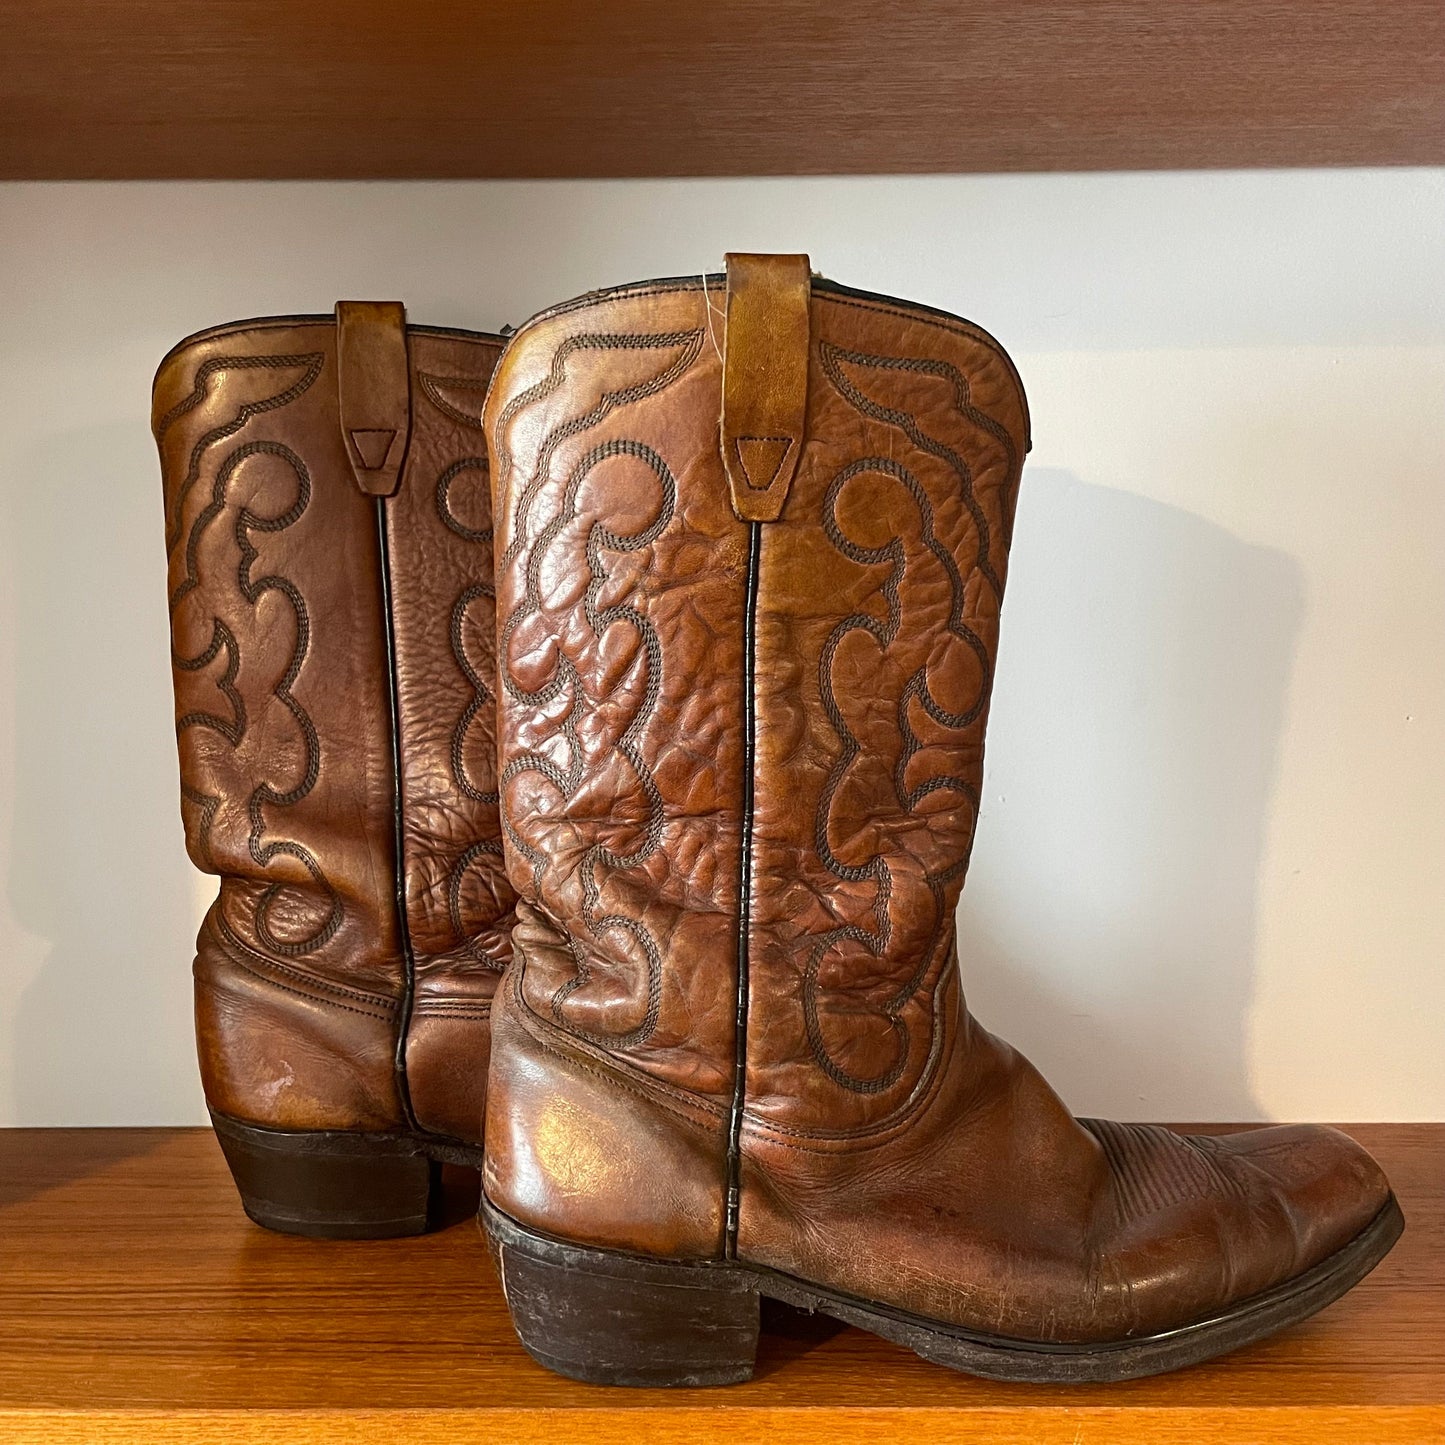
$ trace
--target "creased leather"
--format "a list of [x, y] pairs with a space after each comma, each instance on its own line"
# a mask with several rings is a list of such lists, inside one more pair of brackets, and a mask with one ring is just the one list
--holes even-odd
[[[1072, 1117], [1027, 1060], [974, 1023], [963, 1002], [952, 918], [974, 836], [1013, 510], [1029, 430], [1023, 391], [1004, 351], [976, 327], [937, 312], [814, 282], [810, 307], [806, 438], [779, 518], [750, 527], [735, 514], [717, 440], [722, 381], [711, 277], [598, 292], [534, 318], [510, 342], [487, 404], [499, 536], [500, 772], [507, 869], [521, 897], [509, 1025], [495, 1040], [489, 1099], [488, 1195], [535, 1227], [568, 1238], [676, 1257], [719, 1256], [698, 1193], [727, 1187], [728, 1109], [742, 1100], [736, 1258], [952, 1324], [1033, 1341], [1108, 1341], [1194, 1322], [1312, 1267], [1361, 1230], [1389, 1198], [1379, 1167], [1345, 1136], [1317, 1127], [1270, 1128], [1216, 1141]], [[559, 1154], [525, 1147], [548, 1098], [565, 1103], [566, 1138], [612, 1137], [617, 1159], [655, 1158], [655, 1170], [597, 1167], [580, 1195]], [[745, 751], [749, 593], [755, 584], [755, 749]], [[741, 959], [747, 988], [743, 1078], [734, 1068]]]
[[[713, 666], [732, 676], [741, 666], [747, 540], [731, 509], [715, 441], [720, 369], [700, 291], [677, 290], [558, 316], [504, 355], [486, 405], [498, 509], [499, 766], [509, 875], [561, 946], [530, 954], [522, 986], [529, 1007], [579, 1038], [602, 1042], [663, 1079], [717, 1097], [731, 1092], [739, 839], [742, 756], [740, 698], [709, 685]], [[675, 422], [701, 410], [711, 417], [704, 436]], [[694, 475], [712, 482], [679, 492], [680, 480]], [[706, 971], [680, 964], [687, 957], [710, 960]]]
[[[491, 622], [482, 594], [490, 567], [490, 503], [478, 406], [501, 344], [494, 338], [416, 328], [399, 337], [400, 309], [345, 304], [342, 316], [388, 332], [378, 365], [361, 371], [368, 408], [350, 416], [412, 432], [399, 494], [384, 502], [393, 612], [386, 614], [376, 498], [358, 487], [342, 419], [338, 328], [332, 318], [286, 318], [218, 328], [185, 342], [164, 361], [154, 385], [154, 424], [164, 480], [183, 819], [192, 860], [222, 881], [197, 945], [197, 1024], [207, 1096], [222, 1113], [288, 1128], [392, 1128], [406, 1116], [392, 1069], [408, 981], [396, 902], [395, 807], [403, 797], [406, 916], [417, 962], [407, 1071], [420, 1126], [480, 1139], [489, 1002], [507, 953], [512, 897], [500, 864], [495, 800], [486, 793], [492, 758]], [[396, 651], [402, 777], [393, 768], [388, 664], [389, 627]], [[442, 491], [461, 530], [449, 526], [437, 507]], [[461, 1058], [482, 1059], [482, 1071], [457, 1068]]]

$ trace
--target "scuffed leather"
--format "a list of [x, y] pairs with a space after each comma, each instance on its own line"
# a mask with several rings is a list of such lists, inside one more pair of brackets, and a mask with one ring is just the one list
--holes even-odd
[[[1383, 1175], [1363, 1151], [1336, 1132], [1303, 1125], [1212, 1141], [1073, 1118], [1029, 1063], [970, 1019], [960, 989], [952, 916], [972, 845], [1013, 510], [1029, 425], [1022, 390], [1008, 356], [979, 329], [938, 312], [814, 283], [810, 311], [806, 439], [781, 517], [757, 526], [755, 756], [743, 755], [749, 528], [733, 514], [719, 445], [720, 361], [715, 278], [691, 278], [597, 293], [536, 317], [510, 342], [487, 403], [499, 542], [502, 809], [509, 873], [521, 897], [515, 967], [492, 1057], [487, 1188], [495, 1203], [550, 1234], [674, 1257], [716, 1257], [729, 1242], [696, 1200], [726, 1185], [727, 1114], [741, 1083], [737, 1258], [956, 1325], [1034, 1341], [1112, 1340], [1193, 1322], [1309, 1268], [1360, 1231], [1389, 1197]], [[575, 1179], [568, 1153], [527, 1144], [556, 1100], [565, 1108], [568, 1140], [604, 1139], [617, 1163]], [[745, 1077], [736, 1079], [739, 958], [746, 959]], [[745, 859], [747, 780], [752, 779], [752, 857]], [[743, 918], [737, 878], [747, 861], [750, 903]]]
[[727, 1113], [721, 1102], [617, 1065], [606, 1049], [569, 1035], [523, 1003], [526, 971], [534, 965], [564, 967], [553, 930], [526, 904], [520, 904], [516, 930], [517, 960], [499, 988], [494, 1019], [494, 1046], [505, 1063], [488, 1095], [484, 1184], [490, 1199], [514, 1218], [551, 1232], [608, 1247], [683, 1258], [714, 1257], [723, 1249]]
[[805, 436], [809, 368], [810, 274], [807, 255], [765, 255], [734, 253], [727, 255], [720, 446], [735, 513], [744, 521], [774, 521], [782, 513]]
[[410, 372], [404, 307], [400, 303], [343, 301], [336, 305], [338, 412], [342, 438], [358, 487], [368, 495], [390, 497], [398, 488], [409, 441], [411, 418]]
[[[495, 338], [410, 328], [404, 337], [412, 436], [398, 494], [385, 502], [393, 610], [387, 615], [375, 500], [358, 486], [340, 418], [337, 324], [320, 316], [241, 323], [195, 336], [168, 356], [156, 377], [153, 419], [164, 481], [183, 820], [192, 861], [222, 880], [197, 945], [197, 1021], [204, 1081], [212, 1107], [247, 1121], [290, 1128], [391, 1128], [407, 1122], [393, 1063], [406, 994], [403, 937], [396, 905], [395, 813], [399, 786], [404, 807], [406, 917], [417, 965], [407, 1057], [414, 1116], [420, 1127], [480, 1140], [489, 1001], [507, 952], [512, 897], [500, 864], [495, 798], [486, 794], [492, 766], [491, 623], [486, 603], [470, 596], [490, 571], [490, 504], [478, 407], [500, 345]], [[364, 370], [371, 409], [353, 419], [397, 418], [394, 366]], [[390, 627], [397, 655], [402, 776], [393, 765], [387, 654]], [[446, 492], [460, 532], [437, 510], [440, 479], [457, 465]], [[454, 736], [459, 740], [463, 782], [454, 769]], [[481, 1057], [480, 1075], [456, 1064]]]

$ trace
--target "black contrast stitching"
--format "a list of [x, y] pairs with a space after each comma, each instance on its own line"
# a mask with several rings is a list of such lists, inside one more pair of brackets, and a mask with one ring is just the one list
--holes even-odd
[[[823, 503], [823, 530], [834, 547], [856, 565], [889, 567], [881, 588], [887, 609], [885, 622], [863, 612], [844, 617], [833, 629], [819, 659], [818, 682], [822, 705], [841, 747], [819, 800], [815, 817], [815, 850], [828, 871], [845, 882], [874, 882], [873, 929], [850, 924], [826, 931], [816, 942], [804, 972], [802, 994], [805, 1029], [814, 1060], [833, 1082], [855, 1093], [880, 1094], [896, 1084], [907, 1067], [911, 1036], [902, 1014], [927, 977], [951, 923], [945, 908], [946, 887], [966, 871], [974, 830], [959, 857], [925, 879], [934, 902], [934, 928], [914, 970], [882, 1008], [896, 1040], [896, 1061], [881, 1075], [864, 1079], [845, 1070], [829, 1051], [818, 1012], [819, 976], [826, 956], [841, 940], [859, 944], [874, 958], [883, 957], [891, 943], [892, 872], [881, 852], [861, 866], [844, 865], [830, 848], [828, 826], [833, 800], [861, 750], [836, 699], [833, 678], [835, 656], [844, 639], [855, 630], [868, 633], [882, 651], [894, 643], [901, 625], [900, 585], [909, 561], [900, 537], [874, 549], [860, 546], [844, 534], [835, 512], [839, 495], [850, 480], [865, 473], [890, 477], [905, 487], [919, 512], [923, 545], [943, 569], [950, 588], [950, 612], [946, 632], [974, 653], [980, 668], [980, 687], [971, 705], [958, 713], [941, 706], [929, 687], [927, 662], [914, 673], [900, 695], [895, 716], [902, 743], [894, 769], [894, 792], [901, 808], [911, 812], [934, 791], [949, 790], [965, 798], [975, 821], [980, 801], [976, 789], [966, 778], [942, 774], [909, 789], [906, 771], [922, 746], [909, 714], [915, 700], [933, 721], [951, 730], [967, 729], [985, 714], [992, 683], [992, 662], [984, 642], [965, 621], [966, 585], [953, 554], [937, 537], [934, 505], [914, 474], [891, 457], [873, 456], [853, 462], [832, 479]], [[832, 385], [859, 413], [902, 431], [919, 450], [946, 461], [957, 475], [976, 534], [975, 568], [1001, 598], [1002, 584], [990, 562], [988, 520], [974, 495], [972, 469], [956, 451], [924, 432], [914, 416], [868, 397], [844, 374], [843, 365], [935, 375], [951, 384], [956, 409], [1005, 446], [1010, 477], [1016, 466], [1016, 450], [1006, 430], [971, 404], [967, 379], [950, 363], [923, 358], [895, 358], [850, 351], [820, 340], [820, 366]]]
[[[295, 584], [276, 573], [253, 580], [250, 569], [259, 554], [251, 539], [252, 532], [277, 533], [292, 527], [306, 511], [311, 497], [311, 477], [300, 456], [280, 442], [256, 441], [234, 448], [217, 470], [211, 502], [199, 513], [191, 529], [185, 552], [187, 573], [169, 600], [172, 616], [185, 597], [199, 586], [198, 557], [201, 534], [225, 509], [227, 488], [238, 466], [254, 455], [278, 456], [291, 470], [297, 482], [296, 501], [278, 517], [266, 518], [243, 506], [237, 514], [234, 531], [240, 556], [236, 578], [241, 595], [254, 607], [265, 592], [278, 591], [288, 599], [296, 617], [297, 639], [285, 673], [272, 691], [295, 719], [304, 741], [306, 765], [301, 783], [284, 793], [262, 781], [248, 798], [249, 852], [258, 866], [265, 869], [279, 856], [288, 856], [300, 863], [330, 903], [328, 917], [311, 936], [291, 943], [280, 939], [270, 929], [269, 914], [287, 885], [278, 882], [267, 887], [256, 902], [255, 927], [265, 946], [288, 957], [313, 951], [329, 941], [343, 922], [341, 900], [310, 851], [297, 843], [282, 839], [263, 845], [265, 806], [292, 807], [312, 792], [320, 773], [320, 741], [309, 714], [291, 692], [309, 650], [310, 622], [305, 602]], [[193, 726], [216, 731], [235, 748], [244, 736], [247, 720], [244, 704], [233, 684], [239, 667], [239, 648], [232, 633], [214, 618], [211, 644], [193, 659], [172, 654], [178, 669], [191, 672], [205, 666], [224, 648], [227, 655], [227, 669], [219, 685], [234, 710], [230, 720], [202, 711], [189, 712], [177, 722], [177, 734]], [[201, 848], [210, 856], [209, 828], [219, 804], [203, 809]]]
[[[651, 622], [638, 609], [622, 603], [599, 609], [598, 598], [609, 577], [601, 551], [636, 552], [653, 543], [671, 522], [676, 504], [676, 479], [662, 458], [643, 442], [613, 439], [587, 452], [570, 474], [559, 511], [539, 535], [527, 559], [527, 590], [499, 636], [502, 657], [509, 656], [509, 639], [524, 616], [540, 609], [540, 572], [547, 549], [577, 516], [577, 494], [588, 475], [604, 460], [624, 454], [647, 464], [661, 484], [662, 497], [656, 518], [641, 531], [626, 537], [596, 521], [589, 530], [586, 551], [591, 578], [584, 599], [584, 615], [598, 639], [617, 621], [630, 624], [641, 637], [648, 664], [645, 696], [615, 747], [626, 758], [643, 789], [648, 805], [648, 824], [640, 848], [620, 855], [602, 843], [593, 843], [579, 863], [584, 895], [582, 918], [595, 938], [616, 930], [628, 934], [644, 952], [647, 964], [647, 1005], [643, 1021], [633, 1031], [604, 1037], [568, 1025], [577, 1036], [614, 1047], [632, 1047], [646, 1040], [656, 1028], [661, 1002], [661, 954], [647, 927], [621, 914], [596, 915], [601, 889], [597, 879], [597, 866], [624, 870], [641, 866], [660, 846], [664, 823], [663, 801], [657, 784], [637, 745], [661, 694], [663, 661], [660, 641]], [[543, 705], [570, 689], [574, 700], [562, 724], [571, 760], [566, 773], [541, 754], [525, 751], [509, 762], [499, 778], [501, 791], [521, 772], [539, 772], [566, 798], [581, 780], [584, 756], [577, 723], [588, 707], [575, 664], [559, 648], [552, 680], [530, 693], [518, 686], [506, 666], [501, 675], [509, 693], [523, 703]], [[578, 972], [555, 993], [551, 1006], [558, 1023], [565, 1022], [562, 1009], [568, 997], [590, 981], [591, 972], [577, 939], [567, 934]], [[540, 892], [547, 857], [527, 843], [504, 812], [503, 825], [517, 850], [532, 864], [534, 887]]]
[[418, 371], [417, 376], [422, 390], [430, 402], [450, 418], [473, 429], [479, 429], [482, 424], [480, 415], [471, 415], [448, 401], [441, 393], [440, 388], [444, 386], [461, 392], [486, 394], [488, 381], [464, 376], [446, 376]]
[[[449, 761], [454, 781], [461, 794], [474, 802], [495, 806], [499, 801], [499, 790], [478, 788], [470, 776], [465, 757], [467, 736], [478, 715], [495, 704], [495, 695], [471, 661], [464, 646], [467, 610], [481, 598], [495, 599], [495, 587], [486, 581], [466, 587], [454, 603], [449, 617], [449, 640], [454, 662], [473, 693], [455, 725], [450, 740]], [[500, 840], [484, 839], [471, 844], [450, 865], [445, 884], [446, 905], [455, 943], [465, 947], [471, 957], [495, 971], [499, 967], [466, 928], [462, 907], [462, 888], [465, 872], [481, 856], [502, 854]], [[488, 475], [488, 462], [484, 456], [466, 456], [453, 461], [439, 474], [434, 493], [436, 513], [443, 526], [467, 543], [490, 544], [493, 539], [493, 527], [470, 528], [457, 517], [451, 505], [451, 487], [457, 477], [469, 471]], [[438, 381], [463, 386], [462, 378], [436, 378], [422, 375], [423, 388]], [[465, 421], [465, 417], [429, 391], [432, 400], [445, 412]], [[466, 390], [485, 390], [485, 383], [466, 381]]]
[[240, 430], [254, 416], [286, 406], [305, 392], [320, 375], [326, 354], [317, 352], [286, 355], [216, 357], [204, 362], [195, 373], [192, 392], [168, 411], [156, 424], [155, 435], [158, 446], [175, 421], [204, 402], [212, 377], [227, 370], [244, 369], [278, 370], [304, 368], [303, 374], [296, 382], [270, 397], [243, 404], [231, 420], [203, 433], [191, 450], [187, 471], [175, 492], [167, 534], [167, 552], [171, 552], [179, 539], [185, 502], [191, 489], [199, 478], [202, 455], [208, 447]]

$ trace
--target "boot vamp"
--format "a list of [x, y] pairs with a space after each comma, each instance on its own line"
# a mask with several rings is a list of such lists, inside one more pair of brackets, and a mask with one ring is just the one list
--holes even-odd
[[747, 1137], [739, 1250], [744, 1258], [840, 1292], [987, 1334], [1037, 1341], [1100, 1342], [1147, 1335], [1208, 1319], [1311, 1268], [1353, 1238], [1387, 1202], [1388, 1184], [1370, 1156], [1345, 1135], [1321, 1126], [1278, 1126], [1221, 1137], [1186, 1136], [1157, 1126], [1075, 1120], [1028, 1060], [965, 1017], [934, 1079], [912, 1112], [869, 1137], [826, 1140], [758, 1130]]

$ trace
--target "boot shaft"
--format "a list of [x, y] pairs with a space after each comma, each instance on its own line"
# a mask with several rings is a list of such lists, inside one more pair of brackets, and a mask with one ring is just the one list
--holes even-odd
[[512, 340], [487, 400], [499, 536], [500, 769], [511, 881], [528, 904], [517, 998], [533, 1021], [758, 1127], [846, 1133], [878, 1125], [917, 1089], [937, 1045], [936, 994], [951, 973], [952, 915], [972, 839], [1009, 535], [1028, 422], [1018, 377], [999, 346], [968, 322], [807, 278], [805, 264], [734, 261], [728, 277], [695, 277], [600, 292], [537, 317]]
[[[154, 429], [162, 460], [183, 816], [192, 860], [223, 880], [197, 949], [198, 1019], [208, 1096], [221, 1111], [294, 1127], [387, 1127], [407, 1120], [407, 1055], [426, 1098], [416, 1105], [447, 1133], [480, 1110], [480, 1081], [467, 1102], [428, 1082], [441, 1071], [454, 1076], [457, 1048], [475, 1055], [496, 974], [509, 956], [511, 893], [501, 866], [490, 679], [494, 662], [490, 499], [479, 407], [500, 347], [498, 338], [405, 325], [400, 307], [343, 303], [338, 316], [267, 319], [218, 328], [186, 340], [165, 359], [155, 380]], [[405, 1050], [396, 1064], [398, 1037], [410, 1021]]]

